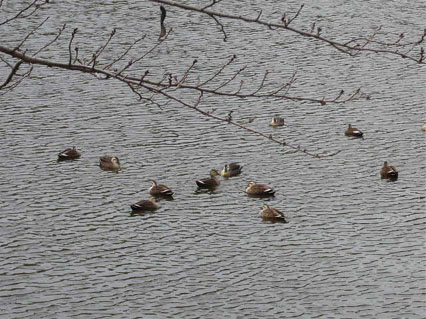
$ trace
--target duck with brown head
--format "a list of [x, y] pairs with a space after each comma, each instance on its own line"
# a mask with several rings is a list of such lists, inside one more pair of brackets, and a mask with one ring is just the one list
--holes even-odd
[[226, 165], [225, 165], [221, 172], [221, 175], [226, 178], [233, 177], [239, 175], [242, 171], [242, 166], [237, 163], [234, 162]]
[[267, 185], [263, 184], [256, 184], [255, 182], [251, 181], [250, 181], [246, 189], [246, 193], [249, 195], [254, 196], [272, 196], [275, 194], [275, 190], [271, 187]]
[[210, 171], [210, 178], [205, 178], [197, 180], [196, 179], [196, 183], [199, 188], [206, 188], [210, 189], [218, 187], [220, 184], [220, 182], [218, 178], [216, 177], [220, 175], [217, 170], [213, 169], [211, 170]]
[[287, 222], [285, 217], [283, 213], [280, 211], [274, 208], [273, 208], [266, 204], [264, 204], [262, 208], [262, 210], [259, 214], [259, 216], [266, 220], [279, 220], [285, 222]]
[[389, 162], [385, 161], [383, 166], [381, 169], [381, 178], [384, 179], [396, 180], [398, 177], [398, 173], [397, 169], [393, 166], [388, 165], [388, 163]]
[[359, 137], [363, 137], [363, 132], [362, 132], [358, 129], [354, 127], [353, 128], [351, 124], [348, 124], [348, 128], [346, 129], [345, 134], [347, 136]]
[[170, 197], [174, 194], [170, 187], [167, 186], [162, 184], [156, 184], [158, 183], [154, 180], [151, 180], [152, 184], [149, 190], [150, 195], [158, 197]]
[[120, 162], [118, 158], [119, 157], [102, 156], [104, 157], [100, 157], [100, 160], [99, 165], [102, 169], [107, 170], [114, 170], [116, 171], [120, 169]]

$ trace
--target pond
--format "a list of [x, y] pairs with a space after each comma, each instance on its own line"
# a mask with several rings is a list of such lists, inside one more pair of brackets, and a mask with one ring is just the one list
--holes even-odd
[[[174, 28], [168, 38], [137, 64], [136, 69], [160, 77], [165, 71], [180, 75], [197, 59], [193, 78], [209, 79], [234, 53], [238, 60], [227, 69], [228, 75], [247, 65], [241, 76], [246, 90], [258, 88], [265, 71], [269, 69], [271, 86], [286, 82], [295, 71], [297, 79], [289, 94], [317, 98], [360, 89], [372, 98], [322, 106], [318, 103], [273, 99], [242, 99], [206, 96], [199, 107], [222, 117], [232, 111], [234, 121], [319, 154], [341, 151], [337, 155], [320, 159], [283, 147], [226, 123], [214, 121], [176, 103], [153, 97], [159, 105], [139, 99], [126, 85], [110, 80], [99, 80], [89, 75], [35, 66], [32, 75], [11, 92], [1, 96], [0, 135], [2, 139], [1, 192], [0, 308], [5, 318], [418, 318], [425, 316], [426, 269], [425, 256], [426, 133], [420, 129], [425, 122], [425, 67], [399, 58], [370, 54], [350, 57], [326, 45], [285, 32], [224, 20], [228, 38], [225, 43], [219, 27], [208, 17], [167, 6], [166, 28]], [[38, 48], [66, 22], [65, 35], [39, 57], [67, 62], [69, 38], [73, 28], [79, 28], [75, 41], [82, 57], [89, 57], [116, 27], [118, 32], [103, 56], [103, 63], [120, 55], [136, 38], [146, 35], [130, 56], [138, 57], [158, 43], [160, 6], [150, 1], [123, 1], [54, 1], [37, 15], [10, 26], [0, 26], [3, 46], [18, 42], [24, 32], [49, 15], [49, 20], [26, 45]], [[421, 5], [406, 1], [369, 1], [357, 2], [323, 0], [306, 4], [294, 25], [307, 31], [314, 20], [330, 38], [347, 39], [382, 26], [383, 33], [421, 35], [424, 27]], [[283, 11], [296, 13], [301, 3], [294, 1], [245, 1], [236, 8], [231, 3], [221, 4], [223, 10], [232, 14], [256, 16], [262, 8], [264, 19], [278, 21]], [[157, 212], [133, 215], [129, 205], [149, 197], [151, 180], [171, 186], [175, 194], [172, 200], [160, 200]], [[233, 161], [243, 165], [242, 174], [222, 181], [216, 190], [199, 193], [195, 181]], [[245, 192], [249, 180], [269, 185], [277, 191], [274, 197], [250, 198]], [[289, 223], [266, 223], [258, 216], [264, 203], [283, 211]], [[118, 172], [100, 170], [99, 156], [118, 156], [122, 167]], [[384, 160], [397, 167], [400, 177], [394, 182], [379, 178]], [[78, 160], [57, 162], [58, 152], [73, 145], [83, 154]], [[365, 132], [363, 139], [344, 136], [349, 123]], [[274, 128], [267, 125], [275, 114], [284, 117], [286, 125]], [[1, 9], [11, 13], [18, 3], [6, 0]], [[177, 92], [178, 97], [193, 102], [193, 96]], [[8, 74], [1, 68], [1, 80]]]

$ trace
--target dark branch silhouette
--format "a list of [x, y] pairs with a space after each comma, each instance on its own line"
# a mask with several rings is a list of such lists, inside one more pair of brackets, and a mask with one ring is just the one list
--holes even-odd
[[[100, 60], [100, 56], [107, 51], [113, 37], [118, 36], [115, 27], [111, 32], [107, 40], [94, 51], [89, 59], [79, 58], [79, 48], [74, 45], [74, 40], [79, 36], [77, 27], [68, 33], [69, 38], [68, 47], [63, 50], [68, 52], [68, 61], [60, 62], [53, 59], [44, 59], [36, 57], [58, 40], [67, 30], [66, 25], [62, 26], [53, 38], [37, 50], [25, 47], [27, 41], [47, 21], [48, 17], [22, 37], [17, 46], [11, 48], [0, 43], [0, 61], [11, 71], [0, 86], [0, 94], [5, 94], [21, 83], [25, 78], [29, 77], [34, 66], [43, 66], [61, 70], [74, 71], [90, 74], [100, 80], [108, 80], [113, 79], [124, 83], [138, 99], [155, 105], [161, 108], [168, 103], [163, 100], [175, 102], [209, 118], [234, 126], [275, 143], [318, 158], [336, 155], [340, 151], [325, 153], [316, 153], [269, 134], [255, 130], [234, 119], [237, 114], [232, 110], [221, 110], [228, 114], [224, 116], [217, 115], [214, 110], [207, 111], [201, 107], [204, 97], [213, 96], [243, 99], [277, 99], [312, 102], [322, 105], [344, 103], [358, 99], [369, 99], [368, 95], [362, 92], [359, 88], [347, 93], [342, 90], [336, 90], [336, 94], [332, 96], [309, 97], [292, 94], [292, 89], [297, 80], [297, 72], [293, 72], [287, 80], [272, 87], [268, 79], [270, 72], [265, 70], [257, 85], [248, 87], [244, 81], [242, 73], [249, 67], [245, 66], [234, 69], [237, 57], [233, 55], [214, 71], [206, 74], [194, 68], [199, 61], [195, 60], [181, 73], [167, 72], [162, 75], [151, 74], [148, 69], [141, 71], [138, 64], [167, 40], [174, 29], [165, 27], [166, 9], [160, 5], [160, 40], [135, 57], [130, 58], [130, 53], [134, 53], [136, 44], [146, 39], [145, 35], [135, 40], [124, 49], [123, 53], [104, 62]], [[303, 4], [295, 14], [284, 13], [280, 18], [281, 23], [271, 23], [261, 20], [262, 10], [253, 19], [210, 10], [221, 0], [213, 0], [209, 5], [199, 8], [163, 0], [149, 0], [180, 9], [193, 11], [208, 15], [219, 25], [226, 41], [228, 37], [225, 27], [218, 19], [229, 19], [258, 24], [271, 29], [291, 31], [301, 36], [321, 41], [350, 56], [354, 56], [364, 52], [400, 56], [424, 65], [424, 49], [420, 47], [426, 37], [426, 30], [419, 40], [414, 42], [404, 42], [405, 37], [402, 32], [395, 42], [388, 42], [377, 39], [380, 27], [368, 36], [354, 38], [344, 42], [337, 42], [323, 36], [321, 28], [313, 23], [309, 33], [290, 26], [302, 14]], [[0, 26], [33, 15], [50, 1], [35, 0], [12, 16], [0, 22]], [[192, 98], [181, 98], [180, 91], [192, 92]], [[22, 74], [18, 73], [23, 64], [29, 67]], [[198, 76], [196, 80], [191, 80], [190, 74], [195, 72]], [[11, 64], [5, 57], [17, 61]], [[249, 118], [247, 125], [253, 122], [253, 118]], [[419, 48], [419, 54], [413, 53]]]
[[161, 15], [160, 22], [160, 26], [161, 30], [160, 33], [159, 40], [163, 39], [166, 35], [166, 29], [164, 23], [166, 16], [166, 9], [162, 6], [160, 6]]
[[[310, 33], [289, 25], [297, 18], [298, 18], [304, 6], [303, 4], [292, 18], [288, 18], [285, 12], [281, 18], [282, 24], [265, 21], [260, 19], [261, 13], [255, 18], [244, 17], [221, 12], [217, 12], [205, 9], [211, 8], [220, 1], [214, 1], [208, 6], [201, 8], [171, 1], [165, 0], [150, 0], [150, 1], [186, 10], [197, 12], [207, 15], [214, 19], [217, 24], [219, 24], [221, 31], [224, 35], [224, 42], [228, 37], [224, 25], [220, 23], [219, 18], [235, 20], [261, 25], [273, 30], [281, 29], [293, 32], [303, 37], [314, 39], [326, 43], [339, 51], [352, 56], [356, 56], [363, 52], [373, 52], [378, 54], [398, 56], [422, 64], [426, 64], [424, 57], [421, 53], [421, 49], [420, 45], [425, 42], [426, 33], [426, 29], [423, 30], [418, 40], [409, 42], [402, 42], [404, 36], [400, 37], [394, 42], [381, 41], [376, 39], [380, 28], [369, 35], [364, 36], [351, 39], [345, 42], [339, 42], [325, 36], [321, 35], [322, 29], [320, 26], [315, 29], [315, 24], [313, 24]], [[399, 51], [402, 47], [406, 50], [403, 52]]]

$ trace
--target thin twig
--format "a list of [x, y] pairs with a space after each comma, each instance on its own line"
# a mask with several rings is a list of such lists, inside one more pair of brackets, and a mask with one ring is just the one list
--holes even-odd
[[304, 4], [302, 4], [294, 16], [286, 22], [287, 26], [291, 24], [289, 23], [291, 23], [298, 17], [304, 6]]
[[235, 59], [236, 59], [236, 55], [233, 55], [228, 62], [221, 67], [215, 74], [205, 81], [197, 85], [200, 87], [200, 88], [214, 79], [221, 73], [223, 72], [223, 70], [231, 64], [232, 64]]
[[[164, 40], [163, 40], [159, 42], [158, 42], [149, 50], [144, 53], [146, 54], [144, 54], [138, 58], [133, 60], [130, 60], [127, 65], [117, 72], [118, 77], [119, 76], [126, 70], [131, 66], [136, 63], [143, 59], [149, 54], [152, 52], [163, 43]], [[164, 39], [166, 39], [171, 32], [172, 32], [172, 28], [170, 28], [166, 35]]]
[[[277, 139], [272, 136], [241, 125], [233, 120], [230, 112], [227, 117], [220, 117], [204, 111], [198, 107], [201, 102], [202, 97], [206, 94], [212, 94], [218, 96], [226, 96], [235, 97], [243, 99], [250, 98], [282, 98], [294, 100], [301, 100], [305, 101], [318, 102], [324, 105], [326, 103], [343, 103], [348, 100], [360, 96], [360, 90], [352, 94], [345, 100], [340, 98], [328, 99], [317, 99], [264, 93], [260, 93], [256, 90], [250, 93], [240, 93], [243, 84], [242, 80], [238, 92], [233, 93], [220, 91], [221, 86], [215, 89], [201, 88], [197, 85], [186, 84], [186, 77], [192, 66], [186, 71], [180, 82], [170, 73], [166, 74], [160, 81], [150, 81], [146, 79], [119, 74], [98, 68], [93, 65], [70, 64], [60, 63], [28, 56], [24, 53], [7, 48], [0, 45], [0, 51], [11, 56], [19, 59], [23, 62], [33, 65], [40, 65], [77, 71], [97, 75], [103, 75], [107, 78], [113, 78], [128, 85], [139, 98], [153, 102], [152, 98], [145, 97], [135, 89], [143, 89], [154, 94], [159, 94], [179, 103], [211, 118], [228, 123], [268, 139], [283, 146], [287, 146], [296, 150], [307, 154], [311, 156], [318, 157], [333, 156], [330, 154], [323, 155], [314, 153], [302, 148]], [[167, 89], [177, 87], [198, 92], [198, 97], [195, 103], [191, 104], [170, 94]], [[231, 79], [224, 83], [228, 83], [240, 73], [241, 69], [234, 74]], [[162, 82], [168, 78], [168, 83]], [[261, 87], [263, 86], [265, 81], [262, 81]], [[146, 71], [144, 77], [148, 74]]]
[[16, 51], [20, 50], [21, 46], [25, 43], [27, 39], [39, 29], [49, 18], [50, 17], [46, 17], [42, 22], [26, 35], [23, 39], [14, 49]]
[[8, 67], [13, 68], [13, 66], [1, 56], [0, 55], [0, 60], [8, 66]]
[[222, 1], [223, 0], [213, 0], [212, 3], [211, 3], [203, 8], [201, 9], [204, 10], [215, 5], [216, 4]]
[[93, 56], [92, 60], [89, 61], [89, 65], [90, 64], [94, 63], [94, 60], [98, 59], [99, 57], [110, 42], [113, 37], [116, 33], [116, 28], [114, 28], [105, 44], [100, 47], [93, 55]]
[[[221, 18], [242, 21], [248, 23], [255, 23], [269, 28], [270, 29], [284, 29], [288, 31], [296, 33], [301, 36], [321, 41], [333, 47], [343, 53], [353, 56], [359, 54], [359, 52], [372, 52], [385, 55], [394, 55], [420, 63], [425, 64], [424, 59], [422, 60], [417, 57], [389, 49], [381, 49], [370, 47], [361, 47], [358, 43], [353, 45], [349, 45], [344, 42], [338, 42], [322, 35], [322, 28], [318, 26], [316, 34], [312, 30], [307, 32], [288, 25], [288, 21], [285, 23], [273, 23], [261, 20], [258, 17], [252, 18], [236, 15], [229, 14], [224, 12], [217, 12], [209, 10], [167, 0], [150, 0], [150, 1], [176, 7], [185, 10], [206, 14], [214, 19], [221, 27], [221, 32], [226, 35], [226, 31], [222, 29], [224, 25], [217, 20]], [[363, 40], [372, 43], [371, 36], [363, 37]], [[420, 45], [425, 40], [426, 36], [425, 34], [416, 45]], [[381, 45], [386, 47], [389, 45]]]
[[18, 61], [12, 69], [9, 75], [6, 79], [4, 83], [1, 85], [0, 86], [0, 90], [4, 88], [9, 84], [13, 77], [16, 73], [23, 62], [21, 59], [20, 61]]
[[147, 36], [145, 34], [144, 36], [140, 38], [135, 40], [125, 51], [123, 54], [104, 67], [104, 69], [108, 70], [111, 67], [116, 63], [123, 59], [129, 52], [133, 47], [136, 44], [142, 40]]
[[213, 15], [209, 15], [216, 23], [219, 27], [221, 32], [223, 35], [224, 36], [223, 41], [226, 42], [228, 37], [227, 36], [225, 29], [223, 25], [218, 19], [217, 17]]
[[241, 68], [238, 71], [233, 74], [233, 76], [226, 81], [225, 81], [220, 85], [213, 90], [213, 92], [219, 92], [220, 89], [226, 86], [230, 83], [247, 68], [245, 66]]
[[[40, 0], [34, 0], [26, 7], [21, 10], [14, 16], [2, 22], [0, 22], [0, 26], [8, 23], [12, 21], [17, 19], [26, 18], [32, 15], [37, 11], [44, 5], [48, 3], [49, 0], [43, 0], [41, 4], [37, 3]], [[24, 13], [31, 8], [33, 8], [33, 11], [25, 15]]]
[[286, 146], [291, 148], [299, 152], [302, 152], [308, 155], [313, 157], [320, 158], [328, 157], [337, 155], [340, 151], [335, 152], [326, 154], [314, 153], [305, 149], [300, 147], [300, 145], [296, 146], [284, 141], [279, 140], [275, 138], [270, 134], [263, 133], [254, 129], [247, 127], [232, 120], [230, 114], [225, 118], [215, 115], [211, 112], [204, 111], [198, 108], [199, 102], [202, 96], [201, 94], [194, 105], [189, 104], [182, 100], [171, 95], [166, 92], [157, 90], [158, 89], [146, 87], [147, 89], [151, 90], [155, 93], [159, 93], [163, 95], [170, 100], [173, 100], [202, 114], [213, 119], [227, 123], [267, 139], [282, 146]]
[[65, 29], [66, 28], [66, 24], [64, 24], [60, 30], [59, 28], [59, 31], [57, 35], [56, 35], [54, 39], [49, 42], [37, 51], [36, 52], [34, 55], [35, 56], [39, 54], [41, 52], [46, 48], [53, 44], [53, 43], [57, 41], [60, 36]]
[[29, 77], [33, 69], [32, 65], [29, 70], [20, 76], [18, 80], [13, 83], [13, 84], [8, 87], [3, 88], [2, 91], [1, 93], [0, 91], [0, 96], [4, 95], [11, 91], [19, 85], [25, 78]]
[[182, 76], [181, 80], [177, 81], [175, 89], [176, 90], [185, 82], [189, 73], [193, 68], [197, 62], [197, 60], [195, 59], [190, 67], [185, 71], [183, 76]]
[[253, 94], [257, 94], [264, 86], [266, 79], [269, 73], [269, 72], [267, 69], [264, 74], [263, 78], [259, 86], [253, 93]]
[[78, 32], [78, 28], [75, 28], [72, 33], [71, 39], [70, 39], [68, 48], [69, 50], [69, 65], [73, 64], [72, 63], [72, 52], [71, 48], [72, 46], [72, 42], [76, 33]]

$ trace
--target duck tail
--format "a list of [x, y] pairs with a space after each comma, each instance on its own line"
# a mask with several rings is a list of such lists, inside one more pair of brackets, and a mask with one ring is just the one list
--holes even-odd
[[141, 210], [141, 207], [140, 206], [136, 204], [134, 204], [130, 205], [131, 209], [134, 210]]
[[172, 196], [174, 194], [172, 190], [168, 189], [169, 190], [165, 190], [161, 192], [162, 195], [167, 196]]
[[398, 172], [392, 171], [390, 172], [389, 172], [388, 176], [389, 174], [389, 176], [394, 178], [397, 177], [398, 177]]

